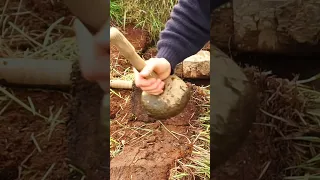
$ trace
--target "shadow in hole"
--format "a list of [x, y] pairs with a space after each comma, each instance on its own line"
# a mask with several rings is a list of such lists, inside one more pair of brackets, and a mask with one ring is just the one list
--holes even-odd
[[[295, 75], [299, 75], [299, 79], [307, 79], [319, 73], [320, 73], [320, 54], [315, 55], [309, 54], [310, 55], [292, 56], [280, 54], [274, 54], [252, 53], [234, 53], [233, 58], [239, 65], [243, 67], [246, 65], [252, 66], [256, 66], [266, 71], [272, 71], [274, 75], [275, 75], [281, 78], [286, 78], [291, 80]], [[184, 79], [185, 81], [201, 86], [201, 85], [206, 86], [210, 84], [210, 79]], [[311, 84], [316, 85], [320, 90], [320, 80]], [[228, 54], [228, 50], [224, 52]]]
[[252, 66], [256, 66], [262, 69], [267, 71], [271, 70], [273, 73], [279, 77], [284, 78], [292, 79], [295, 75], [299, 74], [299, 79], [306, 79], [311, 77], [319, 73], [320, 73], [320, 55], [314, 56], [310, 55], [298, 56], [293, 56], [274, 54], [269, 54], [247, 53], [242, 53], [233, 56], [233, 58], [236, 62], [242, 66], [246, 64]]
[[194, 84], [198, 86], [206, 86], [210, 85], [210, 79], [194, 79], [184, 78], [183, 80], [190, 83]]
[[10, 180], [17, 179], [19, 174], [18, 170], [18, 166], [9, 166], [7, 167], [2, 168], [4, 169], [0, 169], [0, 179], [3, 180]]

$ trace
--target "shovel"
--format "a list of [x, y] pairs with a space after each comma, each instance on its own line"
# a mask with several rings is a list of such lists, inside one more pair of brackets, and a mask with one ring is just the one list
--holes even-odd
[[[161, 119], [167, 119], [175, 116], [181, 113], [184, 109], [188, 103], [191, 95], [191, 87], [186, 84], [182, 79], [175, 75], [172, 75], [164, 80], [165, 84], [164, 91], [161, 95], [151, 95], [145, 92], [141, 92], [141, 96], [137, 95], [140, 93], [138, 88], [134, 88], [134, 100], [133, 102], [137, 108], [141, 102], [142, 108], [140, 112], [146, 112], [146, 115], [152, 118]], [[144, 60], [136, 53], [135, 49], [132, 45], [119, 30], [114, 27], [110, 27], [110, 44], [116, 46], [120, 52], [139, 72], [144, 68], [146, 64]], [[146, 78], [157, 78], [157, 74], [153, 72]]]

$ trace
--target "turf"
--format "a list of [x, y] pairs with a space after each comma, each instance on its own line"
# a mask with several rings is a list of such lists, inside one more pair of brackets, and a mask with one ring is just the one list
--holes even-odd
[[173, 6], [179, 1], [175, 0], [169, 0], [155, 1], [147, 0], [149, 1], [139, 0], [111, 0], [110, 11], [111, 18], [113, 22], [120, 26], [124, 27], [128, 24], [134, 24], [138, 27], [142, 28], [146, 30], [150, 33], [152, 40], [157, 41], [159, 37], [159, 33], [163, 30], [166, 22], [169, 19]]

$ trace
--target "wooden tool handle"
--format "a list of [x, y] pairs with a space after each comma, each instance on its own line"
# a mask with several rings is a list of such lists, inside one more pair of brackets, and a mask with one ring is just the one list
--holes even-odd
[[115, 79], [114, 80], [110, 80], [110, 86], [111, 88], [120, 89], [132, 89], [133, 83], [132, 81], [125, 80]]
[[[110, 30], [110, 42], [111, 44], [116, 46], [120, 52], [126, 59], [130, 61], [130, 62], [133, 66], [135, 68], [140, 72], [146, 65], [146, 63], [136, 52], [134, 47], [118, 29], [114, 27], [111, 27]], [[158, 77], [156, 73], [154, 72], [153, 72], [146, 78], [156, 78]]]

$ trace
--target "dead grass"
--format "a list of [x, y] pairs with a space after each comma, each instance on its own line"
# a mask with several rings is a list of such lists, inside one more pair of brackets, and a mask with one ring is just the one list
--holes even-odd
[[[50, 13], [49, 9], [45, 14], [33, 11], [33, 7], [28, 6], [28, 2], [20, 0], [16, 1], [11, 1], [5, 0], [0, 3], [0, 29], [1, 33], [0, 46], [0, 58], [24, 58], [27, 64], [28, 59], [40, 59], [44, 60], [48, 59], [74, 61], [77, 57], [77, 48], [71, 25], [73, 21], [73, 17], [65, 17]], [[28, 167], [24, 165], [32, 156], [41, 156], [43, 153], [41, 144], [38, 140], [38, 136], [47, 136], [47, 140], [50, 141], [54, 133], [56, 127], [60, 124], [65, 123], [65, 117], [61, 117], [62, 112], [67, 110], [63, 107], [47, 107], [49, 110], [49, 114], [45, 114], [39, 111], [30, 97], [26, 97], [29, 103], [30, 104], [26, 104], [16, 97], [12, 91], [3, 87], [0, 87], [2, 97], [7, 99], [6, 103], [1, 103], [1, 115], [5, 112], [7, 107], [14, 102], [18, 104], [26, 110], [30, 112], [30, 116], [37, 116], [43, 119], [43, 123], [47, 124], [48, 129], [44, 132], [37, 135], [32, 134], [30, 138], [35, 146], [34, 151], [28, 155], [18, 168], [19, 170], [19, 179], [24, 179], [37, 178], [41, 175], [32, 165]], [[57, 167], [57, 163], [54, 163], [49, 165], [47, 172], [43, 174], [42, 179], [50, 179], [50, 177]], [[62, 2], [53, 1], [43, 2], [39, 1], [40, 4], [57, 7]], [[71, 170], [73, 170], [72, 165], [69, 165]], [[45, 16], [51, 16], [48, 20]], [[66, 97], [70, 95], [65, 94]], [[66, 164], [68, 163], [66, 159]]]
[[[17, 2], [6, 1], [6, 3], [1, 10], [0, 26], [1, 28], [0, 55], [2, 57], [9, 57], [22, 58], [47, 59], [64, 60], [77, 59], [77, 48], [73, 34], [73, 30], [71, 26], [73, 22], [73, 17], [57, 17], [49, 22], [42, 18], [39, 14], [32, 11], [22, 3], [22, 0], [17, 3]], [[34, 22], [29, 24], [28, 21]]]
[[199, 87], [203, 92], [204, 90], [205, 96], [201, 99], [195, 99], [198, 104], [201, 108], [201, 114], [198, 119], [201, 123], [200, 122], [201, 127], [198, 130], [195, 135], [189, 138], [189, 141], [193, 144], [193, 148], [191, 156], [185, 159], [178, 159], [175, 163], [175, 167], [170, 170], [170, 175], [169, 180], [191, 180], [197, 178], [197, 179], [206, 180], [210, 179], [210, 86], [206, 87]]
[[[36, 156], [42, 156], [40, 155], [47, 152], [41, 150], [42, 145], [38, 139], [41, 138], [41, 139], [45, 138], [49, 143], [53, 133], [58, 125], [66, 123], [66, 117], [62, 115], [66, 112], [63, 106], [59, 107], [52, 107], [54, 106], [47, 107], [49, 114], [44, 113], [39, 110], [38, 104], [34, 104], [32, 98], [28, 97], [17, 97], [12, 90], [8, 89], [9, 88], [0, 87], [0, 106], [1, 108], [0, 113], [0, 118], [7, 118], [2, 114], [5, 114], [7, 109], [14, 104], [17, 104], [22, 107], [27, 112], [29, 112], [29, 116], [37, 116], [42, 119], [43, 119], [43, 123], [47, 125], [48, 129], [47, 129], [42, 132], [35, 132], [30, 135], [30, 139], [34, 146], [34, 150], [19, 163], [20, 165], [16, 168], [20, 170], [18, 176], [20, 180], [32, 178], [29, 176], [36, 177], [42, 176], [40, 175], [38, 170], [33, 168], [32, 164], [27, 166], [27, 163], [31, 157]], [[53, 163], [48, 170], [43, 176], [42, 179], [46, 179], [51, 174], [56, 163]], [[66, 93], [65, 96], [66, 98], [70, 98]], [[27, 100], [28, 104], [22, 102]], [[38, 151], [38, 153], [35, 152]]]
[[251, 67], [244, 70], [257, 86], [259, 90], [260, 104], [260, 113], [257, 119], [256, 125], [260, 125], [267, 136], [266, 138], [273, 143], [269, 145], [274, 149], [278, 149], [277, 154], [280, 161], [276, 163], [281, 167], [281, 174], [286, 179], [320, 179], [320, 137], [320, 110], [320, 93], [304, 85], [297, 83], [297, 79], [289, 80], [277, 78], [265, 72], [260, 72], [258, 69]]

